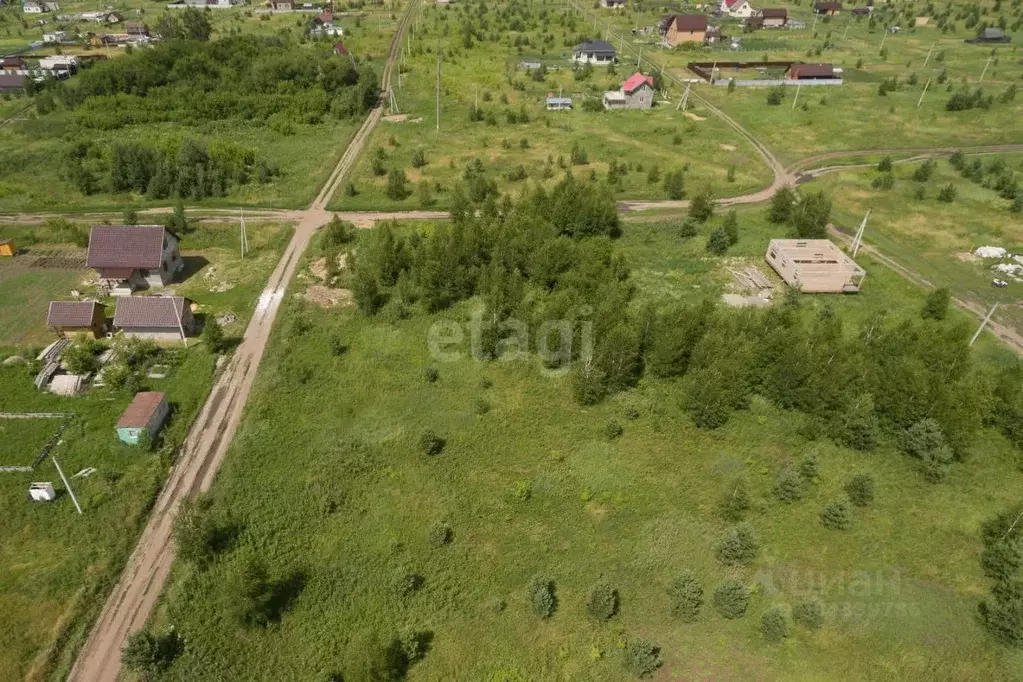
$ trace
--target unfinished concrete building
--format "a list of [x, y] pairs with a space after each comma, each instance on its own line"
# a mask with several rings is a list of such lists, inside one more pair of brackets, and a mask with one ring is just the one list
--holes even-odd
[[857, 293], [867, 273], [838, 247], [827, 239], [775, 239], [770, 242], [765, 259], [786, 283], [807, 293]]

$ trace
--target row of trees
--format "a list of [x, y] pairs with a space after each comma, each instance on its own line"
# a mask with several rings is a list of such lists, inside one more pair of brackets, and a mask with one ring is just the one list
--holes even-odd
[[108, 147], [86, 140], [73, 141], [64, 151], [61, 168], [62, 176], [85, 195], [106, 191], [117, 193], [132, 192], [158, 199], [175, 197], [196, 199], [224, 196], [231, 187], [252, 182], [267, 183], [281, 173], [276, 165], [257, 158], [254, 150], [233, 143], [215, 140], [210, 143], [187, 138], [180, 141], [169, 141], [159, 145], [132, 141], [120, 142]]

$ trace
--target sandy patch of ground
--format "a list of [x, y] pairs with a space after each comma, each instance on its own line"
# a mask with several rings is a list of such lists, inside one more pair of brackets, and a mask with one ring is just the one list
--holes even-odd
[[966, 262], [972, 262], [981, 260], [980, 257], [970, 252], [960, 252], [955, 254], [955, 256], [958, 260]]
[[[310, 262], [309, 267], [309, 272], [321, 281], [326, 281], [326, 257], [321, 257]], [[337, 263], [340, 270], [346, 269], [348, 253], [340, 253], [337, 259]]]
[[723, 143], [719, 145], [721, 149], [728, 151], [734, 151], [737, 149], [736, 146], [729, 144], [723, 144]]
[[384, 116], [381, 120], [385, 122], [394, 123], [404, 123], [402, 122], [418, 123], [422, 121], [421, 117], [412, 118], [409, 114], [393, 114], [395, 115]]
[[685, 116], [689, 118], [694, 121], [703, 121], [707, 119], [692, 112], [684, 112]]
[[344, 289], [335, 289], [320, 285], [312, 285], [306, 291], [303, 296], [304, 299], [316, 305], [324, 307], [331, 307], [340, 306], [345, 307], [354, 305], [354, 295], [350, 290]]

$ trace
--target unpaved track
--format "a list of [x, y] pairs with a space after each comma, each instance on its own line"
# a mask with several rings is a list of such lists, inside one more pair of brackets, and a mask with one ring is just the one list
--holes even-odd
[[[161, 492], [139, 541], [77, 659], [68, 679], [83, 682], [115, 682], [120, 671], [122, 649], [130, 633], [144, 626], [167, 579], [175, 554], [172, 538], [173, 520], [183, 500], [193, 493], [210, 488], [236, 430], [269, 338], [276, 315], [287, 286], [312, 236], [331, 216], [324, 209], [333, 191], [344, 177], [381, 116], [382, 109], [379, 105], [371, 112], [342, 157], [327, 183], [308, 210], [301, 213], [294, 235], [259, 299], [255, 313], [226, 369], [217, 381], [207, 401], [189, 432], [165, 487]], [[389, 87], [390, 69], [401, 43], [401, 38], [415, 0], [402, 15], [383, 77], [383, 90]]]

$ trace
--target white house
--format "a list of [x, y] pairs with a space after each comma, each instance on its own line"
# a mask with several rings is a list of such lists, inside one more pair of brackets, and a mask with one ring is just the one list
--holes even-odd
[[620, 9], [624, 8], [626, 4], [626, 0], [600, 0], [600, 7], [607, 9]]
[[578, 64], [605, 64], [614, 63], [616, 59], [616, 52], [614, 47], [609, 42], [602, 40], [587, 40], [573, 48], [572, 61]]
[[31, 0], [24, 3], [23, 6], [23, 13], [40, 14], [45, 11], [44, 7], [41, 3]]
[[719, 9], [722, 14], [728, 16], [735, 18], [740, 18], [745, 19], [754, 16], [755, 11], [747, 0], [721, 0]]
[[62, 42], [66, 39], [66, 31], [56, 31], [52, 33], [43, 33], [43, 42], [50, 44], [58, 44]]

